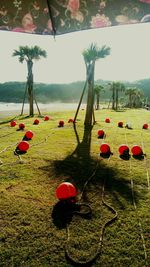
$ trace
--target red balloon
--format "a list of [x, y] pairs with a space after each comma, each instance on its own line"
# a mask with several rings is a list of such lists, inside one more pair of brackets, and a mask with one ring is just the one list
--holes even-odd
[[24, 152], [28, 150], [29, 148], [29, 143], [26, 141], [21, 141], [18, 146], [18, 148], [20, 151], [24, 151]]
[[126, 153], [129, 153], [129, 147], [126, 145], [121, 145], [118, 150], [119, 150], [120, 155], [122, 155]]
[[32, 131], [28, 131], [25, 133], [25, 137], [28, 139], [32, 139], [33, 136], [33, 132]]
[[101, 153], [106, 154], [110, 153], [110, 146], [108, 144], [104, 143], [100, 146], [100, 149]]
[[106, 123], [110, 123], [110, 119], [108, 118], [106, 118], [105, 121]]
[[35, 119], [34, 122], [34, 124], [38, 125], [39, 124], [39, 120], [37, 119]]
[[103, 130], [99, 130], [97, 134], [98, 134], [98, 137], [103, 137], [104, 135], [104, 131]]
[[119, 122], [118, 123], [118, 127], [123, 127], [123, 122], [121, 121]]
[[64, 126], [64, 121], [62, 120], [60, 121], [59, 122], [59, 126], [62, 127]]
[[25, 124], [21, 123], [19, 125], [19, 129], [24, 129], [25, 128]]
[[49, 119], [49, 116], [45, 116], [44, 119], [46, 121], [50, 120]]
[[148, 129], [148, 124], [146, 123], [144, 124], [143, 125], [143, 129]]
[[72, 183], [66, 182], [64, 182], [60, 184], [56, 189], [56, 195], [59, 200], [65, 200], [71, 198], [76, 197], [77, 193], [77, 191], [75, 187]]
[[136, 145], [132, 147], [131, 150], [132, 154], [135, 156], [139, 156], [143, 155], [143, 152], [141, 147], [137, 145]]
[[11, 121], [10, 124], [11, 128], [12, 127], [16, 126], [16, 121]]

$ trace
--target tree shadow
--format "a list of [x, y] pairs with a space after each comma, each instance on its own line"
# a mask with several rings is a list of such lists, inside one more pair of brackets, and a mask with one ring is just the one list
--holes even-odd
[[0, 125], [6, 124], [17, 118], [19, 116], [16, 116], [2, 121], [1, 120]]
[[127, 110], [123, 109], [117, 109], [119, 110], [114, 110], [119, 113], [120, 112], [125, 112]]
[[[95, 157], [91, 155], [91, 142], [92, 128], [94, 127], [88, 128], [84, 127], [84, 131], [82, 140], [80, 141], [76, 126], [74, 123], [74, 132], [76, 137], [77, 145], [73, 152], [66, 157], [65, 159], [61, 160], [47, 161], [48, 165], [39, 169], [50, 172], [49, 173], [51, 177], [51, 172], [55, 173], [56, 177], [63, 177], [63, 181], [72, 183], [76, 187], [78, 192], [76, 200], [72, 201], [59, 201], [52, 207], [51, 216], [53, 224], [59, 229], [66, 229], [71, 223], [73, 219], [74, 214], [77, 213], [81, 215], [83, 214], [87, 220], [91, 220], [93, 212], [91, 208], [91, 203], [96, 208], [100, 208], [94, 203], [99, 203], [101, 206], [103, 186], [105, 186], [105, 194], [106, 198], [111, 195], [112, 205], [118, 210], [123, 210], [127, 208], [128, 204], [133, 205], [132, 189], [131, 188], [130, 179], [126, 178], [130, 175], [125, 171], [121, 171], [115, 167], [109, 166], [108, 163], [109, 158], [104, 159], [99, 155]], [[73, 266], [80, 266], [78, 262], [76, 265], [75, 261], [71, 262], [71, 258], [66, 254], [67, 261], [73, 264]], [[134, 195], [136, 203], [138, 203], [139, 194], [135, 190]], [[95, 256], [93, 260], [86, 263], [86, 266], [92, 266], [93, 261], [97, 259]], [[79, 196], [81, 196], [79, 200], [79, 203], [78, 200]], [[81, 207], [83, 203], [83, 207]]]
[[[107, 162], [111, 156], [102, 158], [100, 155], [96, 157], [91, 156], [91, 136], [93, 127], [89, 128], [84, 127], [84, 131], [82, 140], [80, 140], [77, 130], [75, 123], [73, 126], [77, 142], [77, 145], [74, 151], [64, 159], [62, 160], [47, 161], [49, 165], [41, 168], [42, 170], [51, 172], [54, 171], [55, 175], [60, 177], [61, 176], [66, 178], [65, 181], [72, 183], [76, 186], [79, 196], [82, 192], [82, 201], [86, 202], [90, 202], [90, 195], [94, 193], [101, 194], [102, 188], [105, 180], [105, 192], [111, 194], [117, 202], [117, 206], [118, 204], [121, 208], [124, 203], [120, 204], [119, 196], [124, 199], [131, 204], [132, 202], [132, 194], [131, 190], [130, 179], [126, 179], [129, 175], [126, 171], [122, 171], [118, 168], [110, 166], [108, 166]], [[139, 196], [137, 192], [135, 192], [135, 199], [137, 203]], [[123, 159], [129, 160], [129, 158], [125, 158]]]
[[17, 115], [13, 117], [7, 119], [0, 122], [0, 125], [6, 124], [12, 121], [12, 120], [16, 120], [15, 119], [19, 121], [19, 120], [23, 120], [35, 117], [43, 118], [44, 116], [45, 115], [34, 114], [34, 116], [26, 115], [24, 115], [20, 116], [22, 115]]

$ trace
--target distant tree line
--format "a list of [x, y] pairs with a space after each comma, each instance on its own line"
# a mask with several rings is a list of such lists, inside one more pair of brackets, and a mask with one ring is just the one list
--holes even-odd
[[[35, 94], [38, 102], [45, 103], [49, 103], [58, 101], [65, 102], [78, 102], [80, 98], [84, 85], [85, 81], [79, 81], [74, 83], [66, 84], [52, 84], [36, 83], [34, 84]], [[23, 98], [26, 85], [26, 82], [7, 82], [5, 83], [0, 83], [0, 102], [6, 102], [10, 103], [12, 102], [17, 103], [21, 103]], [[122, 82], [126, 88], [140, 88], [143, 92], [144, 97], [147, 99], [147, 102], [150, 102], [150, 79], [145, 79], [132, 83], [126, 82]], [[95, 84], [103, 87], [100, 96], [100, 101], [109, 101], [112, 95], [112, 92], [107, 84], [112, 84], [112, 81], [96, 80]], [[125, 101], [128, 105], [129, 93], [128, 91], [128, 95], [123, 91], [119, 93], [119, 102]], [[87, 93], [86, 91], [83, 99], [83, 103], [86, 103]], [[134, 107], [134, 104], [129, 103]], [[132, 99], [136, 100], [133, 96]], [[28, 99], [25, 101], [28, 102]]]
[[[42, 103], [47, 103], [59, 101], [64, 102], [78, 102], [79, 99], [84, 85], [84, 82], [75, 82], [77, 83], [65, 84], [53, 84], [35, 83], [34, 86], [34, 90], [37, 100]], [[13, 102], [18, 103], [22, 102], [26, 86], [26, 82], [5, 82], [7, 83], [0, 84], [0, 102]], [[25, 102], [29, 102], [27, 98]], [[83, 100], [84, 102], [85, 100], [85, 96]]]

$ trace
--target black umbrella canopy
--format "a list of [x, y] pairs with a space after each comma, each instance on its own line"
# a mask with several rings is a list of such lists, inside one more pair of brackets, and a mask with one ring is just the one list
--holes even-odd
[[38, 34], [57, 35], [77, 31], [97, 28], [114, 26], [119, 25], [123, 25], [137, 23], [150, 22], [150, 0], [39, 0], [35, 1], [27, 0], [0, 0], [0, 30]]

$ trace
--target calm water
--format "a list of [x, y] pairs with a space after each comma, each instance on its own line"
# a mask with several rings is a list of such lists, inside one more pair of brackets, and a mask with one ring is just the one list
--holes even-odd
[[[74, 110], [76, 110], [78, 105], [78, 103], [63, 103], [58, 102], [54, 103], [45, 104], [41, 103], [38, 103], [39, 109], [42, 111], [46, 111], [48, 112], [55, 111]], [[11, 115], [19, 115], [21, 111], [22, 107], [22, 103], [4, 103], [0, 102], [0, 117], [3, 117]], [[29, 109], [29, 104], [26, 103], [24, 106], [24, 113], [27, 113]], [[85, 104], [82, 104], [80, 108], [83, 109], [85, 108]], [[37, 112], [37, 108], [34, 104], [35, 112]]]

